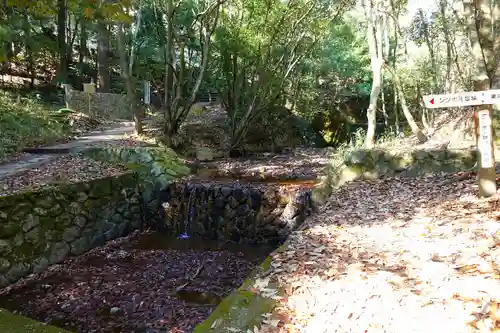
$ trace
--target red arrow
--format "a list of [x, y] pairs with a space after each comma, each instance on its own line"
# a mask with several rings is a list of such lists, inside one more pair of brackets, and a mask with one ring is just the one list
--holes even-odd
[[434, 104], [434, 99], [433, 97], [430, 101], [430, 104]]

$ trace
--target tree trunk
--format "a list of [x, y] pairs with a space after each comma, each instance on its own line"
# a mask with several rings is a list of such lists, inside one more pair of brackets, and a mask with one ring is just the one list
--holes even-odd
[[172, 116], [175, 111], [171, 109], [172, 107], [173, 81], [174, 69], [173, 70], [174, 62], [174, 44], [173, 31], [174, 27], [173, 22], [173, 17], [174, 7], [173, 0], [167, 0], [166, 7], [166, 18], [167, 22], [166, 29], [166, 41], [164, 53], [165, 53], [165, 71], [164, 94], [164, 98], [165, 112], [164, 116], [165, 120], [164, 137], [165, 144], [168, 146], [172, 146], [172, 140], [175, 130], [176, 125]]
[[[469, 34], [473, 53], [475, 60], [474, 91], [482, 91], [490, 89], [490, 79], [493, 75], [495, 67], [495, 59], [493, 49], [493, 39], [491, 33], [491, 28], [494, 21], [491, 11], [491, 0], [476, 0], [472, 2], [469, 0], [463, 2], [464, 8], [464, 14], [468, 21]], [[491, 105], [481, 105], [476, 107], [475, 112], [479, 116], [476, 120], [476, 124], [485, 127], [479, 130], [476, 126], [476, 140], [478, 151], [478, 171], [479, 193], [479, 197], [489, 197], [496, 194], [496, 168], [495, 166], [493, 132], [491, 122], [493, 114]], [[489, 120], [484, 124], [480, 123], [482, 116]], [[489, 142], [485, 142], [481, 137], [486, 137], [488, 140], [489, 135]]]
[[134, 89], [133, 77], [130, 75], [125, 46], [125, 39], [123, 29], [123, 23], [118, 23], [117, 28], [117, 45], [120, 61], [121, 72], [124, 82], [126, 86], [127, 96], [128, 101], [134, 117], [135, 129], [136, 134], [142, 134], [142, 116], [139, 108], [136, 101], [135, 88]]
[[[1, 64], [0, 71], [5, 71], [9, 69], [10, 65], [10, 60], [12, 59], [14, 46], [13, 42], [9, 39], [10, 40], [5, 41], [3, 46], [4, 50], [3, 54], [0, 58], [1, 60]], [[12, 8], [7, 4], [7, 0], [3, 0], [2, 3], [3, 15], [2, 19], [6, 21], [11, 14], [12, 16]]]
[[375, 140], [376, 120], [377, 103], [382, 86], [382, 59], [379, 59], [379, 54], [377, 48], [377, 31], [378, 27], [377, 20], [373, 11], [374, 3], [370, 0], [365, 9], [367, 20], [367, 36], [371, 60], [372, 74], [373, 78], [368, 109], [367, 110], [367, 130], [365, 143], [365, 147], [369, 149], [374, 147]]
[[386, 65], [386, 67], [390, 72], [396, 85], [397, 92], [400, 102], [403, 113], [411, 129], [413, 134], [418, 138], [419, 143], [425, 143], [428, 139], [427, 137], [418, 126], [413, 117], [407, 105], [406, 98], [405, 98], [401, 83], [397, 74], [390, 66]]
[[446, 67], [445, 84], [446, 84], [445, 88], [447, 92], [451, 91], [453, 85], [451, 71], [452, 71], [453, 57], [453, 42], [450, 36], [450, 34], [446, 12], [447, 0], [440, 0], [439, 2], [443, 32], [446, 45]]
[[57, 25], [58, 36], [57, 37], [58, 45], [59, 63], [57, 77], [58, 81], [63, 83], [67, 83], [67, 73], [68, 67], [66, 35], [67, 13], [66, 0], [58, 0], [57, 3], [58, 12]]
[[82, 18], [80, 22], [79, 48], [78, 65], [78, 72], [76, 88], [78, 89], [82, 89], [84, 81], [85, 74], [84, 70], [85, 66], [85, 58], [88, 54], [87, 43], [87, 32], [86, 21]]
[[110, 83], [109, 60], [108, 61], [109, 53], [109, 34], [108, 27], [102, 19], [97, 22], [98, 38], [98, 47], [97, 51], [98, 61], [98, 91], [106, 93], [110, 91]]

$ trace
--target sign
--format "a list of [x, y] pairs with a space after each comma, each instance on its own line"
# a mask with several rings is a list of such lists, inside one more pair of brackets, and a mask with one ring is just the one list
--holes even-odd
[[83, 84], [84, 92], [89, 93], [96, 93], [96, 88], [95, 84], [91, 83], [85, 83]]
[[478, 145], [478, 149], [481, 154], [481, 168], [490, 168], [494, 166], [494, 161], [491, 149], [491, 142], [492, 138], [490, 129], [492, 124], [490, 114], [488, 110], [477, 112], [479, 130]]
[[[424, 105], [428, 108], [442, 108], [472, 106], [477, 106], [476, 110], [474, 114], [478, 155], [477, 171], [478, 179], [479, 197], [489, 197], [495, 195], [497, 191], [496, 186], [496, 172], [493, 146], [491, 108], [491, 104], [495, 104], [500, 103], [500, 90], [485, 90], [483, 91], [463, 92], [452, 94], [430, 95], [423, 96]], [[483, 82], [479, 82], [481, 86], [488, 87], [490, 82], [486, 80]]]
[[144, 81], [144, 103], [147, 105], [149, 105], [151, 101], [150, 97], [151, 95], [150, 90], [151, 84], [150, 86], [150, 81]]
[[486, 90], [488, 91], [483, 91], [461, 92], [453, 94], [429, 95], [423, 96], [423, 100], [426, 108], [447, 108], [454, 107], [475, 106], [480, 105], [495, 104], [500, 103], [500, 90]]

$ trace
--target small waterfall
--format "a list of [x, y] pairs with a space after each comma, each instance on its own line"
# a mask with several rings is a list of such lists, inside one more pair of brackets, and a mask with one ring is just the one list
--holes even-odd
[[186, 186], [186, 188], [189, 192], [189, 196], [188, 203], [186, 207], [185, 217], [184, 222], [184, 232], [179, 235], [180, 240], [181, 239], [187, 239], [191, 237], [188, 233], [188, 225], [190, 224], [191, 220], [191, 219], [194, 215], [195, 211], [194, 202], [196, 200], [195, 195], [196, 197], [196, 187], [189, 191], [189, 186]]

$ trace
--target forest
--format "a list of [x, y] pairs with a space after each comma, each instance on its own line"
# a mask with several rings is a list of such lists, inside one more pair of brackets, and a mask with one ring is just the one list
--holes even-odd
[[[2, 0], [0, 16], [0, 332], [226, 333], [231, 332], [261, 333], [432, 332], [468, 333], [500, 332], [500, 209], [498, 155], [498, 104], [484, 104], [500, 100], [500, 0], [48, 0], [44, 1]], [[463, 93], [481, 100], [482, 105], [438, 108], [428, 106], [433, 95]]]
[[[138, 123], [141, 116], [144, 81], [152, 82], [152, 107], [164, 117], [164, 137], [169, 145], [200, 95], [215, 91], [230, 120], [230, 136], [233, 149], [239, 145], [253, 123], [272, 121], [274, 110], [284, 108], [307, 121], [329, 146], [348, 141], [360, 127], [366, 135], [365, 146], [373, 148], [376, 136], [383, 132], [393, 135], [415, 134], [420, 142], [426, 142], [426, 133], [433, 125], [435, 114], [423, 108], [422, 95], [472, 90], [478, 78], [489, 78], [487, 85], [494, 86], [497, 69], [498, 27], [498, 4], [494, 1], [468, 1], [440, 0], [421, 4], [398, 0], [329, 1], [325, 0], [254, 0], [250, 1], [202, 0], [175, 1], [171, 0], [78, 1], [64, 0], [41, 2], [7, 0], [3, 2], [0, 35], [2, 88], [35, 95], [46, 101], [52, 101], [63, 93], [62, 84], [69, 84], [80, 91], [84, 83], [96, 82], [99, 92], [125, 93]], [[491, 10], [478, 10], [482, 3], [490, 5]]]

